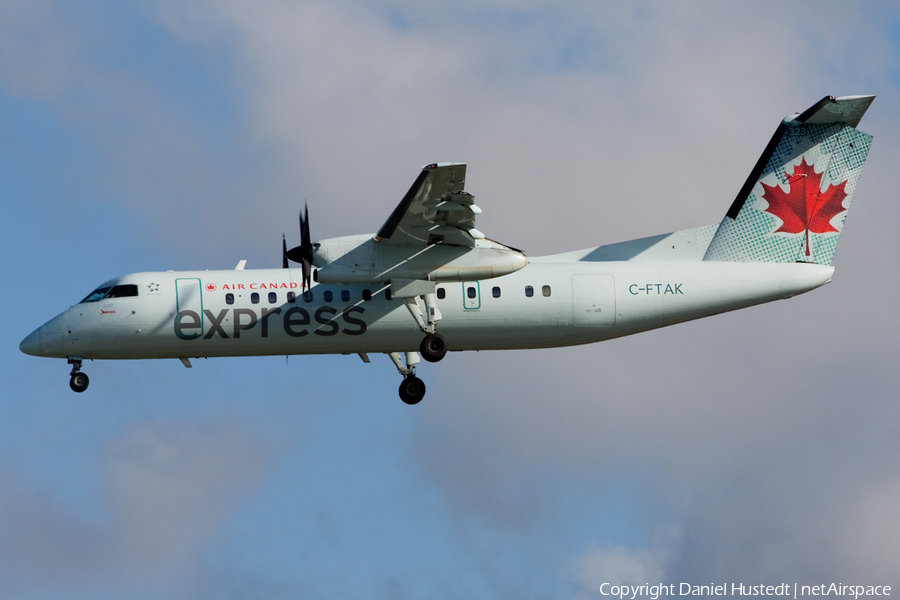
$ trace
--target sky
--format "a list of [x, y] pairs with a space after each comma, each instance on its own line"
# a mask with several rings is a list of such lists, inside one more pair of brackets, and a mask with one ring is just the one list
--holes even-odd
[[[413, 598], [595, 599], [602, 583], [832, 583], [900, 586], [900, 382], [897, 315], [900, 205], [894, 199], [900, 147], [900, 10], [891, 2], [485, 2], [218, 0], [105, 1], [5, 0], [0, 5], [0, 237], [4, 323], [0, 364], [0, 599]], [[25, 356], [17, 346], [26, 335], [112, 277], [138, 271], [280, 266], [281, 235], [297, 243], [297, 210], [308, 201], [314, 239], [376, 231], [426, 163], [468, 162], [467, 188], [484, 211], [477, 225], [487, 235], [536, 257], [719, 222], [783, 116], [804, 110], [826, 95], [877, 94], [859, 128], [875, 137], [835, 259], [834, 282], [804, 296], [596, 345], [552, 350], [458, 353], [417, 370], [429, 388], [424, 402], [411, 408], [397, 398], [398, 375], [387, 356], [225, 358], [196, 361], [189, 371], [178, 360], [86, 362], [90, 390], [72, 394], [64, 361]]]

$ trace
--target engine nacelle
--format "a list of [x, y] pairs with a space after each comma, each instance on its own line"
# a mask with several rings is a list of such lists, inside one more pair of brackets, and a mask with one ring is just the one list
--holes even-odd
[[473, 247], [433, 244], [422, 247], [398, 246], [375, 242], [373, 234], [332, 238], [321, 241], [313, 256], [313, 263], [317, 267], [316, 280], [321, 283], [338, 284], [387, 283], [394, 279], [439, 281], [444, 282], [472, 281], [492, 278], [515, 272], [528, 264], [528, 259], [520, 252], [488, 239], [476, 239]]

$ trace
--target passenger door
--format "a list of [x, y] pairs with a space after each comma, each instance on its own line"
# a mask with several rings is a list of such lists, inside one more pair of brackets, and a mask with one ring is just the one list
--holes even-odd
[[588, 327], [601, 327], [614, 325], [616, 321], [616, 309], [614, 277], [608, 274], [577, 274], [572, 276], [573, 322], [575, 326]]
[[176, 332], [182, 339], [194, 339], [202, 336], [205, 332], [201, 286], [201, 280], [197, 278], [179, 278], [175, 280], [176, 286], [176, 323], [194, 324], [196, 322], [193, 314], [182, 320], [177, 317], [184, 311], [192, 311], [199, 321], [199, 334], [197, 327], [186, 328], [185, 332]]

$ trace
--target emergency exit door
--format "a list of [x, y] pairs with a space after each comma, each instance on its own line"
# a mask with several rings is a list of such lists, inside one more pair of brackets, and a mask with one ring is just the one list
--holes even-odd
[[481, 304], [480, 297], [480, 285], [478, 281], [473, 282], [462, 282], [463, 290], [464, 309], [469, 310], [475, 310], [480, 309]]

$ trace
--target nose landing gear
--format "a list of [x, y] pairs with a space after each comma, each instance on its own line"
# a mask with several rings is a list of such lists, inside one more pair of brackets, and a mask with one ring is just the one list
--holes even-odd
[[84, 373], [80, 372], [82, 361], [81, 359], [73, 359], [68, 359], [68, 363], [73, 365], [70, 374], [70, 380], [69, 384], [71, 389], [75, 392], [80, 393], [85, 391], [89, 384], [89, 377]]
[[403, 402], [409, 405], [414, 405], [420, 402], [425, 395], [426, 389], [424, 382], [413, 374], [405, 377], [401, 383], [399, 390], [400, 397]]

